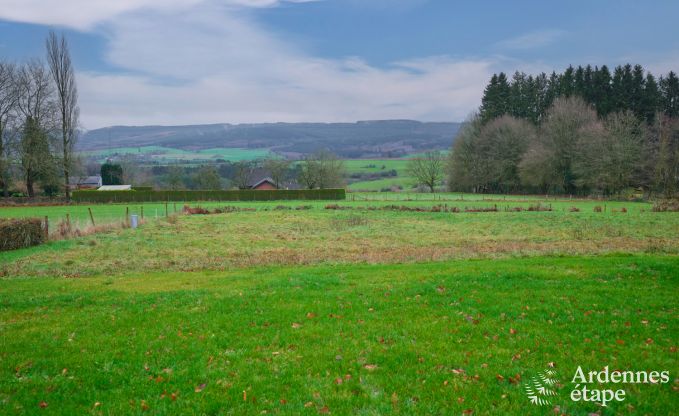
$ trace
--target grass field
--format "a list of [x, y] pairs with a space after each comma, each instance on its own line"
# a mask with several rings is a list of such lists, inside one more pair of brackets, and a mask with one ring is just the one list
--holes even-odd
[[413, 178], [409, 177], [407, 173], [407, 168], [409, 161], [404, 159], [355, 159], [344, 161], [347, 172], [350, 177], [353, 174], [377, 174], [394, 170], [398, 176], [365, 180], [361, 180], [349, 183], [349, 189], [357, 191], [377, 191], [394, 186], [399, 186], [405, 189], [411, 188], [415, 182]]
[[[651, 205], [646, 203], [607, 202], [576, 199], [572, 200], [556, 198], [549, 199], [536, 196], [512, 196], [450, 193], [433, 194], [410, 193], [406, 192], [392, 193], [353, 192], [348, 194], [348, 200], [342, 205], [353, 206], [379, 206], [397, 204], [427, 207], [440, 204], [461, 207], [485, 207], [497, 205], [501, 208], [512, 207], [527, 207], [536, 203], [549, 204], [557, 211], [565, 211], [575, 206], [585, 212], [591, 212], [596, 205], [609, 210], [626, 208], [631, 213], [651, 210]], [[65, 220], [67, 213], [75, 225], [85, 226], [91, 223], [89, 210], [91, 210], [97, 225], [118, 222], [124, 219], [127, 212], [141, 216], [142, 206], [145, 218], [152, 219], [165, 216], [165, 203], [145, 203], [143, 204], [83, 204], [48, 206], [12, 206], [0, 207], [0, 218], [43, 217], [48, 216], [51, 225]], [[217, 207], [228, 205], [243, 207], [270, 208], [280, 205], [289, 206], [308, 205], [320, 209], [327, 205], [328, 201], [301, 201], [279, 202], [262, 202], [253, 204], [246, 202], [201, 202], [188, 204], [209, 207]], [[168, 203], [168, 212], [172, 214], [181, 210], [184, 203]]]
[[180, 161], [213, 161], [217, 159], [222, 159], [231, 161], [252, 160], [269, 157], [272, 154], [266, 149], [215, 148], [213, 149], [205, 149], [193, 151], [159, 146], [144, 146], [140, 147], [123, 147], [82, 152], [83, 155], [95, 158], [102, 163], [107, 158], [113, 156], [122, 156], [126, 155], [139, 156], [146, 158], [150, 161], [164, 163], [170, 163]]
[[[220, 203], [198, 204], [207, 207], [230, 206], [248, 210], [223, 214], [164, 217], [164, 204], [144, 204], [149, 221], [138, 230], [122, 229], [0, 254], [0, 407], [0, 414], [424, 414], [552, 414], [555, 405], [563, 415], [670, 414], [679, 407], [677, 346], [679, 342], [679, 214], [651, 212], [649, 204], [491, 195], [358, 193], [337, 204], [345, 210], [324, 209], [329, 202]], [[614, 369], [671, 371], [669, 384], [625, 384], [626, 401], [605, 406], [569, 400], [574, 369], [599, 370], [607, 365]], [[523, 385], [553, 362], [560, 382], [550, 407], [531, 406]], [[0, 217], [37, 216], [88, 218], [87, 206], [0, 208]], [[438, 204], [461, 209], [497, 206], [500, 212], [426, 212], [381, 209], [390, 206], [427, 209]], [[124, 212], [125, 205], [93, 205], [95, 217]], [[505, 212], [506, 208], [536, 205], [552, 206], [553, 212]]]
[[348, 173], [377, 173], [385, 171], [394, 170], [401, 172], [405, 172], [408, 164], [408, 160], [392, 159], [353, 159], [349, 160], [344, 160], [345, 166]]

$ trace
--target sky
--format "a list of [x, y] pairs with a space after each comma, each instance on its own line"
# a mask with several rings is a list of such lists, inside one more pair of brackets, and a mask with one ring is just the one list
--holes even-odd
[[0, 0], [0, 59], [21, 62], [44, 55], [44, 40], [50, 29], [66, 35], [77, 72], [82, 128], [91, 129], [114, 125], [159, 125], [274, 122], [329, 122], [386, 119], [410, 119], [426, 121], [462, 121], [478, 108], [484, 88], [492, 73], [522, 71], [529, 73], [561, 71], [569, 65], [639, 63], [656, 75], [679, 70], [679, 1], [566, 1], [343, 0], [37, 0]]

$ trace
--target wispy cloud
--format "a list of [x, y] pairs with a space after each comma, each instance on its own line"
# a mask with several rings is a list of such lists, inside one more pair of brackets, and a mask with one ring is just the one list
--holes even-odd
[[547, 30], [535, 31], [501, 41], [495, 44], [499, 49], [523, 50], [540, 48], [552, 44], [565, 36], [567, 32], [557, 29], [549, 29]]
[[[178, 11], [187, 10], [202, 3], [206, 3], [210, 0], [84, 0], [60, 0], [56, 6], [54, 0], [3, 0], [0, 10], [0, 19], [29, 23], [64, 26], [80, 30], [90, 30], [97, 24], [114, 18], [124, 13], [141, 10], [152, 11]], [[282, 3], [304, 3], [321, 0], [221, 0], [221, 4], [226, 6], [258, 8], [275, 6]]]
[[[108, 37], [106, 59], [121, 71], [113, 73], [78, 73], [82, 118], [85, 129], [117, 124], [179, 124], [192, 123], [298, 121], [353, 121], [361, 119], [405, 118], [427, 120], [461, 120], [478, 106], [485, 82], [507, 61], [500, 58], [455, 58], [439, 56], [405, 60], [378, 67], [359, 58], [327, 59], [314, 56], [261, 26], [249, 11], [258, 7], [274, 7], [284, 0], [119, 0], [103, 8], [88, 8], [89, 1], [66, 0], [64, 8], [83, 7], [82, 13], [70, 20], [69, 13], [40, 14], [31, 7], [33, 21], [49, 20], [48, 24], [67, 24], [72, 27], [88, 27]], [[9, 0], [18, 4], [31, 3], [35, 8], [39, 0]]]

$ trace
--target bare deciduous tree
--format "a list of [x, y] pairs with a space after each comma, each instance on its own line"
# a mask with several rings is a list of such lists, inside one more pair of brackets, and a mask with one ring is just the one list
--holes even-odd
[[69, 174], [71, 167], [73, 150], [77, 137], [77, 129], [79, 113], [78, 102], [78, 96], [74, 71], [67, 42], [63, 34], [59, 37], [51, 30], [46, 41], [47, 58], [53, 80], [56, 88], [57, 102], [59, 109], [63, 156], [62, 159], [65, 195], [67, 200], [70, 200], [69, 179]]
[[175, 165], [168, 167], [167, 176], [167, 183], [170, 189], [174, 191], [174, 190], [178, 190], [182, 188], [183, 184], [184, 169], [182, 167]]
[[235, 185], [240, 189], [246, 189], [249, 187], [252, 177], [254, 173], [255, 167], [254, 163], [247, 161], [239, 161], [234, 164], [234, 168], [233, 179]]
[[319, 165], [318, 161], [311, 157], [312, 156], [307, 155], [300, 163], [300, 168], [299, 172], [298, 181], [307, 189], [315, 189], [317, 186]]
[[418, 157], [413, 159], [409, 162], [407, 170], [409, 174], [415, 178], [418, 184], [427, 186], [433, 194], [437, 185], [441, 182], [443, 175], [444, 158], [439, 151], [430, 151], [424, 153], [423, 157]]
[[17, 72], [16, 84], [18, 97], [17, 102], [17, 107], [25, 118], [31, 117], [44, 129], [48, 130], [52, 128], [54, 123], [54, 103], [51, 101], [53, 92], [53, 88], [49, 74], [43, 63], [39, 60], [34, 59], [23, 65]]
[[194, 182], [197, 189], [204, 190], [221, 190], [222, 188], [221, 179], [218, 173], [216, 168], [213, 166], [202, 166], [196, 173], [194, 178]]
[[264, 161], [263, 166], [269, 173], [272, 180], [277, 188], [279, 189], [281, 188], [290, 167], [290, 161], [283, 159], [275, 159], [271, 158]]
[[569, 97], [567, 98], [557, 98], [547, 114], [547, 119], [542, 127], [540, 138], [542, 142], [540, 146], [544, 147], [548, 156], [547, 163], [551, 171], [548, 175], [553, 186], [561, 188], [564, 192], [574, 193], [576, 176], [573, 171], [573, 161], [577, 151], [578, 143], [580, 143], [585, 132], [591, 125], [598, 121], [596, 111], [580, 97]]
[[578, 178], [577, 184], [591, 189], [600, 191], [605, 195], [611, 195], [633, 185], [641, 175], [642, 164], [641, 159], [646, 130], [642, 122], [630, 111], [623, 113], [614, 113], [608, 116], [604, 123], [594, 123], [584, 131], [573, 163], [573, 168]]
[[309, 155], [302, 161], [298, 179], [307, 189], [324, 189], [344, 186], [345, 169], [343, 161], [334, 154], [326, 150], [322, 150]]
[[321, 189], [334, 188], [338, 188], [344, 185], [344, 178], [346, 174], [344, 163], [338, 156], [331, 152], [326, 150], [322, 150], [315, 153], [314, 156], [318, 163], [318, 187]]
[[463, 125], [455, 139], [452, 149], [449, 155], [447, 163], [448, 176], [448, 188], [452, 191], [460, 190], [478, 192], [482, 186], [480, 179], [484, 165], [481, 154], [477, 149], [477, 139], [480, 134], [482, 126], [482, 120], [478, 114], [473, 114]]
[[658, 190], [666, 197], [673, 197], [679, 189], [679, 119], [666, 117], [659, 117], [654, 128], [657, 139], [657, 155], [655, 158], [654, 181]]
[[3, 196], [7, 197], [9, 194], [9, 185], [10, 179], [9, 175], [10, 153], [10, 145], [9, 141], [10, 131], [10, 123], [13, 118], [16, 107], [18, 97], [16, 83], [16, 66], [12, 64], [4, 62], [0, 62], [0, 184]]
[[17, 106], [24, 118], [20, 145], [17, 148], [28, 195], [34, 196], [34, 183], [38, 180], [45, 180], [50, 183], [55, 182], [47, 176], [54, 174], [53, 164], [54, 160], [50, 151], [48, 132], [54, 127], [54, 104], [51, 100], [53, 91], [49, 73], [41, 61], [32, 60], [19, 69], [16, 83], [18, 90]]
[[450, 160], [449, 173], [450, 187], [458, 187], [476, 192], [503, 192], [514, 191], [519, 187], [520, 181], [518, 171], [518, 165], [528, 145], [535, 138], [535, 128], [527, 121], [507, 115], [492, 120], [481, 126], [477, 118], [464, 126], [457, 139]]

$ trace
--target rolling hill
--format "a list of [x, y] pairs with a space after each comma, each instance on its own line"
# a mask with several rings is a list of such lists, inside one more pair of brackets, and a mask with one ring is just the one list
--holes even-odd
[[353, 123], [300, 123], [224, 124], [172, 126], [115, 126], [88, 131], [83, 134], [78, 145], [80, 151], [91, 151], [122, 147], [158, 146], [186, 150], [197, 150], [223, 148], [268, 149], [284, 155], [297, 156], [323, 148], [328, 149], [345, 158], [396, 157], [425, 150], [448, 150], [461, 123], [449, 122], [423, 122], [407, 120], [385, 120], [381, 121], [361, 121]]

